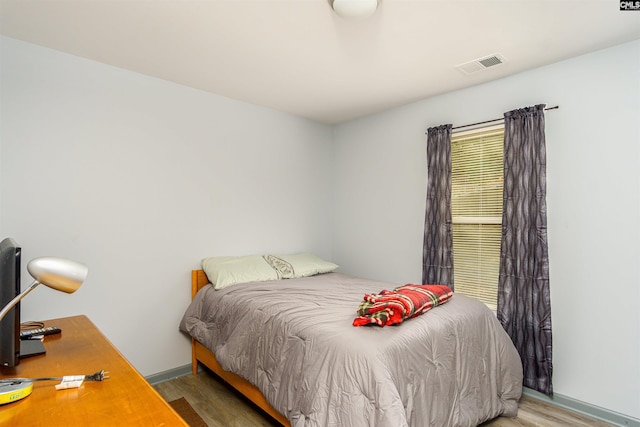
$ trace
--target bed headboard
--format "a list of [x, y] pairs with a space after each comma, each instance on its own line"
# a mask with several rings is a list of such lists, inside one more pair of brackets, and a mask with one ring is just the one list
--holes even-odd
[[192, 270], [192, 281], [191, 298], [193, 299], [198, 291], [205, 286], [210, 283], [208, 278], [203, 270]]

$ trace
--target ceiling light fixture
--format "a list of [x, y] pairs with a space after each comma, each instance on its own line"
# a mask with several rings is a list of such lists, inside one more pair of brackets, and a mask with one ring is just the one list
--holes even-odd
[[373, 14], [377, 8], [379, 0], [333, 0], [332, 5], [333, 9], [339, 16], [347, 18], [365, 18]]

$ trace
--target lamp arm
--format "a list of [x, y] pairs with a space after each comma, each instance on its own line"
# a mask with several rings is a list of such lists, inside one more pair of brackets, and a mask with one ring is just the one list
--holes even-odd
[[21, 293], [14, 298], [4, 307], [0, 313], [0, 322], [8, 312], [30, 292], [41, 283], [35, 280], [30, 286]]

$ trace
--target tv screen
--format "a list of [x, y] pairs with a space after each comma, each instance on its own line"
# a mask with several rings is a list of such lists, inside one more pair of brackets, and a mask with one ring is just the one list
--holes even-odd
[[[21, 249], [14, 240], [10, 238], [6, 238], [0, 242], [0, 310], [20, 293], [20, 261]], [[13, 367], [19, 363], [20, 351], [20, 303], [13, 307], [0, 322], [0, 366], [9, 367]]]

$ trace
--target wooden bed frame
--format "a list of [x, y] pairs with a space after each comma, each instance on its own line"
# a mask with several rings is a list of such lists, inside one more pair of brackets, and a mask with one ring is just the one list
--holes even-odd
[[[202, 363], [239, 392], [272, 417], [284, 427], [291, 427], [289, 421], [281, 414], [272, 407], [258, 388], [243, 378], [233, 373], [224, 370], [217, 361], [214, 354], [207, 348], [199, 342], [192, 338], [192, 373], [196, 376], [198, 369], [198, 363]], [[210, 283], [206, 275], [203, 270], [192, 270], [192, 300], [201, 288]]]

